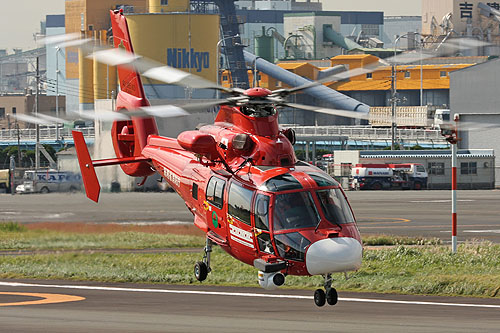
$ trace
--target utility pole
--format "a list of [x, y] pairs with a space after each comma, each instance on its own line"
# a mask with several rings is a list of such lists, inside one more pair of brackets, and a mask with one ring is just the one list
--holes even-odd
[[[59, 67], [59, 61], [58, 54], [61, 49], [58, 45], [56, 48], [55, 56], [56, 54], [56, 117], [59, 118], [59, 72], [60, 74]], [[60, 140], [59, 139], [59, 123], [56, 123], [56, 141]]]
[[[35, 157], [35, 170], [38, 170], [40, 167], [40, 131], [39, 124], [36, 124], [36, 136]], [[37, 57], [36, 60], [36, 101], [35, 116], [37, 116], [39, 111], [39, 97], [40, 83], [39, 62], [39, 57]]]
[[396, 125], [395, 121], [396, 115], [397, 94], [396, 87], [396, 66], [394, 62], [391, 67], [391, 100], [390, 98], [391, 106], [391, 150], [395, 150], [396, 129]]

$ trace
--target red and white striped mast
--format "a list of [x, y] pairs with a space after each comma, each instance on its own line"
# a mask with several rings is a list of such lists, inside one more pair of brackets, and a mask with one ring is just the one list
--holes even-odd
[[453, 130], [451, 140], [449, 140], [451, 144], [452, 162], [452, 199], [451, 197], [452, 205], [452, 253], [457, 253], [457, 145], [458, 141], [457, 134], [457, 124], [459, 119], [459, 115], [457, 113], [454, 118], [455, 122], [455, 129]]
[[457, 253], [457, 187], [457, 144], [459, 140], [458, 137], [458, 128], [459, 114], [455, 114], [454, 121], [455, 119], [455, 125], [448, 126], [444, 125], [441, 128], [441, 133], [450, 144], [451, 145], [452, 165], [452, 180], [451, 185], [452, 191], [452, 195], [451, 199], [452, 203], [452, 253]]

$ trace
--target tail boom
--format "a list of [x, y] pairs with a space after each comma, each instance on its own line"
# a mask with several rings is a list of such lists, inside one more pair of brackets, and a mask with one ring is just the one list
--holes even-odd
[[82, 132], [76, 131], [72, 131], [81, 173], [87, 197], [93, 201], [98, 202], [101, 188], [95, 171], [95, 167], [108, 166], [112, 165], [133, 164], [139, 163], [142, 164], [149, 164], [152, 159], [141, 156], [136, 156], [121, 158], [115, 158], [96, 160], [93, 161], [90, 156], [85, 140]]

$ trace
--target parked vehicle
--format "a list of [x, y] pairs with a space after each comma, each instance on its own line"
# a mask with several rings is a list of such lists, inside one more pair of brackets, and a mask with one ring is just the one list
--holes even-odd
[[82, 182], [81, 175], [68, 171], [46, 170], [27, 170], [24, 174], [24, 182], [16, 187], [16, 192], [21, 193], [38, 193], [61, 192], [75, 192], [81, 190]]
[[10, 170], [8, 169], [4, 169], [0, 170], [0, 193], [9, 193], [10, 191], [10, 181], [11, 183], [10, 174]]
[[354, 189], [370, 189], [374, 190], [389, 189], [413, 189], [418, 190], [426, 188], [427, 185], [428, 175], [425, 168], [422, 164], [410, 163], [405, 164], [357, 164], [352, 170], [353, 181], [351, 183], [351, 187]]
[[433, 128], [436, 129], [440, 130], [443, 123], [451, 121], [450, 120], [450, 110], [448, 109], [437, 109], [435, 112], [434, 117], [434, 121]]

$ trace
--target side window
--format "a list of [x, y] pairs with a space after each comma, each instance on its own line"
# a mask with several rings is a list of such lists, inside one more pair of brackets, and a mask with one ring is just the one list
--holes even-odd
[[193, 183], [192, 188], [192, 197], [196, 200], [198, 200], [198, 185], [197, 183]]
[[250, 213], [253, 191], [240, 186], [232, 182], [229, 192], [228, 201], [228, 213], [234, 217], [248, 225], [251, 225]]
[[258, 194], [255, 203], [254, 207], [255, 221], [255, 227], [264, 230], [269, 231], [269, 197], [266, 195]]
[[214, 196], [214, 204], [220, 208], [222, 208], [223, 202], [223, 195], [224, 191], [225, 181], [222, 180], [217, 178]]
[[[211, 203], [220, 208], [222, 208], [223, 202], [223, 195], [224, 191], [225, 181], [216, 177], [212, 177], [209, 182], [207, 187], [206, 194], [206, 200]], [[193, 186], [193, 194], [194, 192], [194, 184]]]

